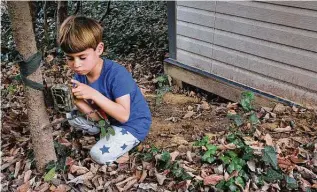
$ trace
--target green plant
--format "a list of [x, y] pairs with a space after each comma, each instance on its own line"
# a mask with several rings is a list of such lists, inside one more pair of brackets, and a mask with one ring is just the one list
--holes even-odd
[[162, 97], [163, 99], [164, 94], [170, 91], [171, 91], [171, 86], [170, 88], [169, 83], [168, 76], [165, 74], [158, 76], [155, 80], [154, 82], [156, 82], [158, 86], [158, 88], [156, 90], [156, 104], [159, 105], [162, 101]]
[[98, 126], [99, 126], [101, 131], [100, 136], [100, 138], [102, 138], [106, 137], [107, 141], [110, 137], [110, 135], [115, 135], [115, 132], [113, 128], [107, 120], [101, 119], [103, 120], [99, 120], [98, 122]]

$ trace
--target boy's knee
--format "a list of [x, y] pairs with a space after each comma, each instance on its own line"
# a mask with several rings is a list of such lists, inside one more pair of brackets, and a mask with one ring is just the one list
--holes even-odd
[[100, 149], [98, 149], [98, 148], [95, 144], [90, 150], [90, 155], [92, 159], [96, 162], [100, 164], [104, 164], [107, 162], [102, 162], [101, 159], [102, 159], [101, 156], [102, 154], [100, 153]]

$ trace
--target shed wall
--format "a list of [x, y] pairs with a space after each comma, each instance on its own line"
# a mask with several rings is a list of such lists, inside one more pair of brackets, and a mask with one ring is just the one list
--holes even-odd
[[301, 104], [316, 105], [317, 101], [317, 2], [312, 1], [306, 2], [240, 2], [232, 1], [228, 2], [220, 1], [177, 1], [176, 6], [176, 58], [178, 62], [182, 63], [251, 87]]

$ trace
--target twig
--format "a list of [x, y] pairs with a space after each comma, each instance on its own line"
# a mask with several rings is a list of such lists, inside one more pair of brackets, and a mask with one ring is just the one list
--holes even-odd
[[111, 8], [110, 10], [110, 1], [108, 1], [107, 9], [104, 15], [100, 18], [98, 22], [101, 23], [110, 12]]
[[[73, 186], [71, 185], [73, 184], [68, 183], [69, 186], [76, 192], [81, 192], [78, 190]], [[66, 184], [67, 182], [67, 181], [63, 174], [60, 175], [62, 176], [64, 181], [65, 181]]]
[[81, 6], [82, 6], [82, 2], [81, 1], [77, 1], [76, 9], [73, 15], [77, 15], [79, 11]]

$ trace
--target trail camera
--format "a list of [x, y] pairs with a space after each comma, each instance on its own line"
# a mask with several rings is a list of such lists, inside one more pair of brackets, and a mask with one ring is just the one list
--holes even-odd
[[53, 98], [54, 104], [54, 108], [61, 113], [64, 113], [71, 112], [74, 106], [73, 99], [72, 91], [70, 86], [63, 84], [56, 84], [51, 87], [51, 93]]

